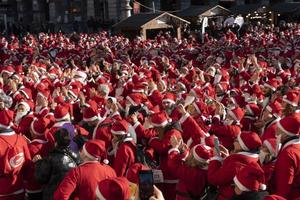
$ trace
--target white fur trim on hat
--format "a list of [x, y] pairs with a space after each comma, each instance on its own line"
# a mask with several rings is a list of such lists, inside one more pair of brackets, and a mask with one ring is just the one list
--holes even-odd
[[285, 129], [284, 128], [280, 123], [280, 121], [277, 122], [277, 127], [283, 132], [289, 136], [294, 136], [297, 134], [288, 131]]
[[289, 100], [284, 96], [282, 99], [283, 101], [295, 107], [299, 106], [296, 104], [298, 103], [293, 102]]
[[276, 88], [272, 86], [267, 83], [264, 83], [264, 86], [269, 88], [273, 90], [274, 91], [276, 91]]
[[200, 162], [206, 162], [206, 160], [198, 156], [198, 155], [195, 150], [196, 150], [197, 145], [196, 147], [195, 145], [192, 149], [192, 152], [193, 156], [195, 159], [196, 160]]
[[248, 151], [249, 151], [249, 149], [245, 144], [242, 139], [240, 135], [241, 135], [240, 133], [237, 137], [237, 139], [239, 143], [243, 150]]
[[165, 121], [160, 124], [158, 124], [151, 122], [151, 124], [155, 127], [164, 127], [168, 124], [168, 120]]
[[197, 104], [194, 102], [193, 105], [196, 110], [198, 114], [201, 114], [201, 112]]
[[115, 135], [126, 135], [128, 134], [124, 131], [117, 131], [111, 130], [111, 133]]
[[94, 121], [100, 119], [100, 117], [101, 116], [98, 115], [88, 118], [83, 117], [83, 119], [85, 122], [89, 122]]
[[100, 200], [106, 200], [101, 193], [97, 185], [96, 192], [96, 197]]
[[55, 117], [56, 121], [61, 121], [66, 120], [71, 118], [69, 113], [66, 114], [66, 115], [60, 118], [56, 118]]
[[165, 102], [168, 103], [175, 104], [175, 101], [174, 101], [170, 99], [163, 99], [162, 102], [165, 103]]
[[181, 153], [180, 152], [178, 148], [172, 148], [168, 150], [168, 154], [171, 154], [173, 152]]
[[83, 145], [82, 150], [84, 154], [85, 155], [90, 159], [94, 160], [98, 160], [98, 159], [89, 153], [88, 152], [86, 149], [85, 145]]
[[236, 175], [233, 180], [234, 180], [234, 182], [238, 188], [242, 191], [250, 191], [250, 189], [249, 189], [242, 184], [237, 178]]
[[133, 89], [132, 92], [140, 93], [144, 93], [146, 91], [142, 89]]
[[137, 106], [137, 105], [134, 101], [130, 96], [127, 96], [126, 98], [133, 106]]

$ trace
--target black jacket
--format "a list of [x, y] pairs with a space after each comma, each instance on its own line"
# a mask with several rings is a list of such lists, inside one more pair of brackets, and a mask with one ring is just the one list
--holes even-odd
[[80, 160], [79, 155], [71, 151], [70, 148], [56, 148], [50, 152], [48, 157], [43, 159], [36, 162], [35, 167], [35, 177], [37, 181], [41, 184], [45, 185], [43, 192], [43, 200], [52, 200], [53, 198], [53, 194], [60, 183], [66, 174], [70, 169], [74, 168], [80, 164]]
[[266, 195], [267, 197], [268, 193], [269, 192], [263, 191], [259, 192], [251, 191], [249, 192], [244, 192], [240, 195], [236, 195], [231, 198], [231, 200], [263, 200]]

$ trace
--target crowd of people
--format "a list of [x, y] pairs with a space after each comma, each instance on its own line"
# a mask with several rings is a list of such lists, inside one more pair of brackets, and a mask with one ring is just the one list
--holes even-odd
[[161, 33], [151, 40], [138, 39], [130, 40], [122, 36], [109, 36], [106, 32], [73, 35], [40, 33], [36, 35], [27, 35], [20, 39], [14, 36], [0, 38], [0, 166], [0, 200], [47, 199], [89, 199], [124, 200], [143, 199], [139, 190], [139, 171], [152, 169], [155, 184], [151, 200], [192, 200], [200, 199], [239, 200], [293, 200], [300, 199], [300, 116], [299, 112], [300, 24], [292, 23], [285, 30], [272, 26], [252, 26], [240, 39], [229, 29], [218, 40], [206, 33], [204, 44], [191, 37], [177, 39], [166, 33]]

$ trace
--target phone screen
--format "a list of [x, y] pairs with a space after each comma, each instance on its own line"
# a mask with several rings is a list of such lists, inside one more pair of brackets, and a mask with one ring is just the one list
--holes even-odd
[[141, 170], [139, 173], [139, 195], [141, 200], [147, 200], [152, 196], [154, 191], [153, 184], [153, 174], [152, 170]]
[[214, 140], [214, 147], [219, 157], [221, 154], [220, 153], [219, 142], [218, 138], [215, 137]]

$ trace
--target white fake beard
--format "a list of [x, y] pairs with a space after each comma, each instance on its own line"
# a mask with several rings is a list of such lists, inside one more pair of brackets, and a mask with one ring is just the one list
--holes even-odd
[[28, 112], [17, 112], [16, 116], [15, 117], [15, 121], [14, 119], [15, 124], [19, 125], [19, 124], [21, 120], [27, 113]]
[[35, 113], [39, 113], [42, 108], [42, 106], [36, 106], [35, 109]]

